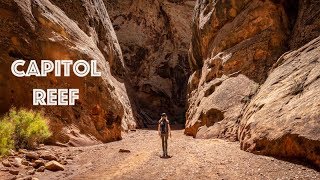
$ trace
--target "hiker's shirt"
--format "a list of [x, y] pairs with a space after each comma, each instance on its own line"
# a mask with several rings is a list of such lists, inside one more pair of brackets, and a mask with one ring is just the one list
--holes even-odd
[[169, 133], [169, 121], [165, 119], [166, 120], [160, 119], [159, 122], [161, 135], [168, 135]]

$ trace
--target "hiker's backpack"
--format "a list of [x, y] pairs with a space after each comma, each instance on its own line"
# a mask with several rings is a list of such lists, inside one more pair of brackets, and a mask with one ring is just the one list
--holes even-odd
[[160, 130], [161, 134], [167, 134], [168, 132], [168, 122], [165, 120], [161, 120], [160, 123]]

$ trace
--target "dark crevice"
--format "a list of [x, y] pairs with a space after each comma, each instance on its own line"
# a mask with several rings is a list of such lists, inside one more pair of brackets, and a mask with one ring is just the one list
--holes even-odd
[[162, 4], [160, 7], [160, 9], [159, 13], [160, 17], [163, 17], [164, 21], [164, 26], [165, 30], [163, 30], [167, 33], [166, 35], [166, 39], [170, 40], [173, 45], [175, 44], [174, 41], [174, 36], [171, 30], [170, 18], [163, 8]]
[[299, 0], [272, 0], [275, 4], [279, 4], [283, 7], [286, 18], [284, 18], [282, 23], [287, 25], [289, 33], [288, 35], [288, 39], [286, 43], [286, 49], [289, 50], [290, 50], [289, 46], [290, 40], [293, 35], [294, 30], [296, 22], [298, 17], [299, 9]]
[[288, 18], [289, 24], [289, 29], [292, 31], [294, 27], [297, 17], [299, 8], [299, 0], [281, 0], [281, 4], [283, 5], [285, 11]]

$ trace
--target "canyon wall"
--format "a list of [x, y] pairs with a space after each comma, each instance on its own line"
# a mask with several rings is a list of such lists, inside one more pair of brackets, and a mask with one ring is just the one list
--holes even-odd
[[[189, 66], [187, 57], [191, 34], [190, 28], [194, 1], [177, 0], [153, 1], [149, 0], [139, 1], [106, 1], [101, 0], [79, 1], [49, 0], [28, 0], [23, 2], [15, 0], [6, 0], [1, 2], [1, 10], [0, 19], [2, 23], [0, 27], [1, 32], [0, 39], [2, 46], [0, 52], [1, 57], [0, 78], [1, 82], [0, 109], [2, 115], [12, 107], [23, 108], [30, 108], [41, 111], [50, 119], [50, 125], [53, 135], [50, 142], [58, 142], [71, 145], [87, 145], [100, 142], [106, 142], [121, 139], [121, 132], [133, 128], [155, 123], [158, 119], [161, 112], [167, 112], [171, 121], [184, 123], [186, 87], [189, 71]], [[73, 74], [69, 77], [56, 77], [51, 73], [46, 77], [36, 77], [18, 78], [12, 75], [10, 68], [13, 61], [18, 59], [35, 60], [39, 63], [43, 59], [56, 60], [81, 59], [90, 60], [95, 58], [98, 62], [98, 70], [102, 72], [102, 77], [97, 78], [88, 76], [81, 78], [77, 77]], [[80, 97], [75, 106], [62, 107], [58, 106], [32, 106], [32, 92], [34, 88], [44, 89], [53, 88], [75, 88], [80, 90]], [[110, 19], [106, 8], [108, 8], [113, 24]]]
[[[136, 126], [131, 105], [124, 82], [126, 71], [120, 47], [104, 4], [103, 0], [82, 1], [42, 0], [5, 0], [0, 2], [0, 32], [0, 41], [1, 45], [0, 54], [0, 87], [0, 110], [3, 115], [11, 106], [30, 108], [44, 111], [45, 115], [50, 118], [50, 127], [53, 132], [52, 142], [59, 142], [71, 145], [86, 145], [94, 143], [111, 141], [121, 139], [121, 130], [125, 130]], [[39, 62], [41, 59], [58, 60], [68, 59], [75, 60], [81, 59], [88, 60], [96, 59], [98, 63], [98, 70], [102, 72], [102, 77], [92, 77], [88, 76], [81, 78], [71, 73], [71, 77], [55, 77], [53, 73], [45, 77], [30, 77], [18, 78], [12, 75], [10, 68], [12, 62], [17, 59], [29, 60], [34, 59]], [[46, 89], [51, 88], [75, 88], [80, 90], [80, 97], [75, 106], [44, 106], [38, 107], [32, 106], [32, 92], [34, 88]]]
[[241, 149], [260, 154], [291, 157], [305, 158], [316, 163], [320, 167], [320, 95], [320, 36], [306, 45], [281, 57], [263, 85], [261, 87], [244, 112], [239, 131], [239, 137], [241, 145]]
[[319, 12], [320, 2], [315, 0], [285, 1], [258, 0], [250, 1], [226, 1], [220, 0], [214, 1], [198, 0], [195, 7], [192, 30], [192, 39], [189, 54], [189, 62], [192, 73], [189, 79], [187, 92], [188, 104], [185, 134], [200, 138], [221, 138], [234, 141], [240, 140], [242, 149], [251, 152], [283, 157], [291, 157], [308, 159], [318, 165], [320, 156], [319, 145], [320, 134], [319, 129], [319, 101], [318, 97], [319, 81], [319, 38], [316, 38], [320, 35]]
[[169, 116], [170, 121], [184, 123], [186, 88], [187, 80], [189, 75], [188, 54], [188, 50], [191, 37], [191, 28], [192, 14], [195, 1], [177, 0], [119, 0], [111, 1], [105, 0], [107, 8], [118, 38], [123, 54], [125, 64], [128, 68], [129, 74], [129, 80], [132, 86], [130, 95], [137, 106], [137, 112], [139, 119], [143, 120], [145, 126], [156, 123], [162, 112], [166, 112]]
[[189, 61], [193, 72], [189, 79], [188, 88], [188, 110], [186, 116], [186, 128], [185, 133], [189, 135], [203, 137], [219, 137], [237, 140], [237, 132], [240, 114], [246, 103], [256, 91], [258, 87], [266, 78], [269, 70], [280, 55], [286, 50], [285, 45], [288, 38], [289, 32], [288, 18], [283, 7], [270, 1], [204, 1], [199, 0], [196, 4], [192, 32], [193, 30]]
[[320, 75], [320, 36], [320, 1], [314, 0], [309, 1], [301, 0], [299, 3], [298, 14], [289, 41], [289, 51], [283, 54], [273, 66], [266, 80], [244, 111], [239, 130], [238, 135], [241, 145], [241, 149], [259, 154], [272, 155], [272, 156], [297, 158], [311, 162], [320, 167], [320, 105], [319, 101]]

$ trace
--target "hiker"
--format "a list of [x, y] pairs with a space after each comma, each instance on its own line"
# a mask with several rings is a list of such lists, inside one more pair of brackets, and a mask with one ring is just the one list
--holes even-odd
[[166, 113], [162, 113], [161, 118], [158, 123], [158, 131], [160, 138], [161, 136], [162, 141], [163, 157], [168, 157], [167, 146], [167, 142], [169, 134], [170, 134], [170, 139], [171, 137], [171, 131], [169, 121], [167, 118], [167, 117]]

